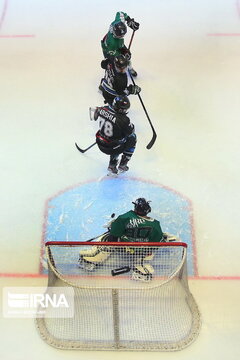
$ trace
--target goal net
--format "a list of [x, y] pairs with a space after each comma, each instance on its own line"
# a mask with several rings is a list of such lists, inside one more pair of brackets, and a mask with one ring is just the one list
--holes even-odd
[[42, 338], [49, 344], [55, 347], [64, 349], [99, 350], [140, 350], [171, 351], [180, 350], [187, 346], [195, 340], [199, 332], [200, 326], [200, 315], [197, 304], [189, 290], [187, 274], [187, 244], [178, 242], [174, 243], [122, 243], [76, 242], [47, 242], [46, 247], [46, 253], [48, 264], [48, 287], [71, 287], [74, 291], [74, 316], [70, 318], [58, 317], [51, 317], [51, 306], [44, 316], [36, 319], [37, 327]]

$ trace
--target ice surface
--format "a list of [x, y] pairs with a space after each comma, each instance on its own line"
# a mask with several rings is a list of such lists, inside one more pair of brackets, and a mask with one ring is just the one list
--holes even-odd
[[[202, 331], [196, 342], [183, 352], [175, 354], [128, 354], [129, 359], [161, 358], [207, 360], [212, 358], [235, 360], [240, 358], [240, 321], [239, 304], [240, 300], [239, 233], [240, 174], [239, 167], [239, 109], [240, 7], [239, 0], [201, 0], [121, 1], [121, 9], [112, 1], [38, 0], [0, 0], [0, 121], [1, 147], [0, 151], [1, 171], [1, 244], [0, 269], [2, 286], [39, 286], [46, 283], [46, 277], [39, 277], [41, 244], [52, 230], [68, 239], [86, 234], [92, 237], [94, 224], [102, 225], [105, 221], [104, 216], [127, 209], [142, 183], [146, 195], [150, 196], [154, 206], [153, 216], [159, 217], [167, 231], [173, 229], [187, 237], [184, 229], [189, 229], [189, 220], [184, 224], [186, 218], [174, 213], [182, 204], [162, 198], [156, 205], [152, 189], [169, 189], [189, 200], [193, 211], [191, 227], [196, 246], [194, 254], [198, 267], [198, 277], [190, 281], [190, 287], [200, 307], [203, 317]], [[141, 96], [158, 135], [157, 141], [150, 151], [145, 148], [153, 135], [137, 96], [131, 96], [131, 108], [129, 115], [137, 128], [138, 144], [128, 172], [119, 183], [121, 190], [115, 203], [110, 199], [111, 191], [117, 187], [103, 187], [108, 159], [94, 147], [83, 155], [76, 150], [74, 142], [85, 148], [93, 143], [97, 125], [89, 120], [89, 107], [103, 105], [102, 97], [97, 91], [102, 72], [99, 64], [102, 59], [100, 42], [117, 10], [125, 11], [140, 22], [140, 30], [136, 33], [132, 44], [133, 64], [139, 74], [136, 83], [142, 87]], [[40, 359], [78, 358], [89, 359], [110, 359], [111, 353], [74, 353], [54, 351], [40, 340], [31, 321], [1, 319], [2, 344], [0, 352], [2, 359], [24, 359], [30, 354]], [[75, 221], [68, 212], [68, 203], [62, 203], [53, 222], [54, 209], [48, 206], [67, 194], [94, 184], [96, 196], [78, 193], [71, 204], [88, 216], [80, 218], [74, 234], [68, 229], [62, 230], [65, 224]], [[96, 204], [101, 209], [106, 205], [106, 211], [97, 216]], [[130, 39], [131, 31], [127, 32], [126, 44]], [[100, 191], [105, 199], [99, 204]], [[116, 360], [124, 355], [115, 353]]]

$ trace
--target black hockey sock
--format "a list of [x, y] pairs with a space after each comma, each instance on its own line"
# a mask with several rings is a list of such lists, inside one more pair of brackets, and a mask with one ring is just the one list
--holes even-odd
[[118, 162], [119, 155], [111, 155], [110, 157], [109, 166], [116, 166]]
[[125, 166], [128, 162], [130, 159], [132, 155], [127, 154], [129, 155], [123, 154], [120, 162], [120, 166]]

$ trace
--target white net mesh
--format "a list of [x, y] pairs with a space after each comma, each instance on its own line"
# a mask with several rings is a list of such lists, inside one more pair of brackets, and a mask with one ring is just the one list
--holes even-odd
[[[46, 247], [49, 270], [49, 277], [48, 286], [71, 286], [74, 290], [74, 318], [51, 318], [45, 317], [36, 319], [39, 332], [46, 342], [56, 347], [66, 349], [101, 350], [161, 350], [168, 351], [179, 350], [189, 345], [198, 336], [200, 325], [200, 314], [194, 299], [188, 288], [185, 243], [160, 243], [144, 244], [120, 243], [116, 244], [102, 243], [84, 243], [51, 243]], [[47, 312], [52, 312], [50, 307]]]

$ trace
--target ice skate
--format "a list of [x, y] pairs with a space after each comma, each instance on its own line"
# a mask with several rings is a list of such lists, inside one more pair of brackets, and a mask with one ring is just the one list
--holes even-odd
[[129, 167], [126, 165], [119, 165], [118, 169], [119, 173], [123, 173], [129, 170]]
[[118, 163], [118, 157], [115, 156], [111, 156], [110, 159], [108, 167], [108, 176], [116, 176], [118, 175], [118, 171], [117, 167]]
[[125, 155], [122, 156], [119, 166], [118, 167], [119, 174], [120, 173], [121, 173], [125, 172], [129, 170], [129, 166], [128, 168], [127, 164], [129, 160], [129, 158]]
[[117, 177], [118, 175], [118, 170], [115, 166], [115, 168], [111, 167], [108, 167], [108, 171], [107, 176]]

